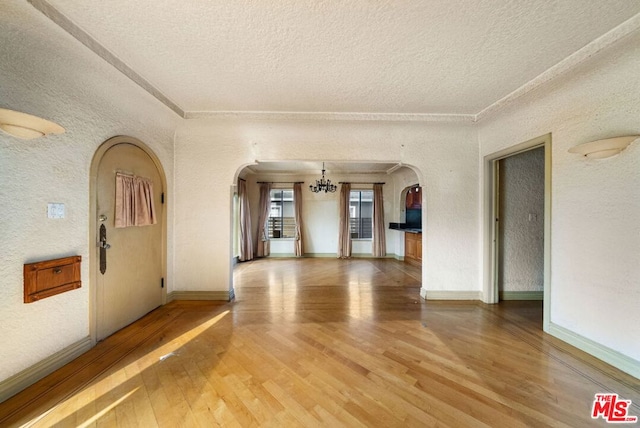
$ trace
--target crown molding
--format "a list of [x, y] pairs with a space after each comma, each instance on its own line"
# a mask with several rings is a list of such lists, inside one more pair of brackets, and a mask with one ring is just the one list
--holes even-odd
[[79, 26], [45, 0], [26, 0], [34, 7], [56, 24], [174, 112], [184, 119], [225, 119], [285, 121], [348, 121], [393, 122], [473, 123], [486, 119], [530, 92], [567, 73], [595, 55], [640, 29], [640, 14], [637, 14], [586, 45], [534, 78], [475, 114], [419, 113], [382, 113], [348, 112], [229, 111], [186, 111], [104, 46]]
[[390, 122], [442, 122], [446, 123], [457, 122], [455, 123], [464, 122], [472, 123], [475, 118], [475, 114], [441, 114], [419, 113], [375, 113], [353, 112], [297, 112], [253, 111], [187, 111], [185, 114], [185, 119], [228, 119], [261, 120], [306, 121], [364, 121], [381, 122], [385, 121]]
[[636, 14], [631, 18], [594, 40], [548, 69], [536, 77], [487, 107], [475, 115], [474, 122], [478, 122], [485, 119], [530, 92], [563, 75], [576, 68], [585, 61], [593, 57], [600, 52], [611, 46], [640, 29], [640, 14]]
[[135, 71], [123, 61], [101, 44], [93, 37], [45, 0], [27, 0], [33, 7], [42, 13], [61, 28], [127, 77], [178, 115], [184, 118], [184, 110], [151, 83]]

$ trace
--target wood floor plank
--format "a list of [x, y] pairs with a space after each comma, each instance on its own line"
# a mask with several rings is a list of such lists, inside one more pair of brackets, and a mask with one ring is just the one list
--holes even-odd
[[542, 302], [504, 302], [496, 306], [473, 302], [422, 301], [419, 297], [420, 269], [393, 260], [271, 259], [238, 264], [234, 276], [236, 299], [232, 303], [173, 301], [110, 337], [79, 358], [0, 405], [0, 426], [181, 427], [313, 426], [458, 427], [479, 426], [574, 427], [603, 426], [603, 420], [592, 420], [590, 412], [595, 393], [612, 391], [633, 402], [632, 414], [640, 416], [640, 381], [542, 332]]

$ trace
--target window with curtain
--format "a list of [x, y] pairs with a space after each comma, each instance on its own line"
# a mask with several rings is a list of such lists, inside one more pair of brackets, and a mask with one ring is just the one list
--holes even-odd
[[350, 220], [350, 233], [352, 239], [372, 239], [373, 233], [373, 224], [372, 220], [373, 216], [373, 190], [351, 190], [350, 193], [349, 208]]
[[296, 238], [296, 228], [293, 189], [272, 189], [270, 193], [271, 201], [268, 223], [269, 238], [273, 239], [286, 238]]

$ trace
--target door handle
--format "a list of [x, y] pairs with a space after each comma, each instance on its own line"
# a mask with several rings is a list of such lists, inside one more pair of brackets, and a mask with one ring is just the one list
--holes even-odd
[[107, 242], [106, 233], [106, 228], [104, 224], [101, 224], [99, 232], [99, 240], [98, 245], [100, 249], [99, 252], [99, 258], [100, 270], [101, 274], [105, 275], [107, 265], [107, 261], [106, 250], [110, 248], [110, 246]]

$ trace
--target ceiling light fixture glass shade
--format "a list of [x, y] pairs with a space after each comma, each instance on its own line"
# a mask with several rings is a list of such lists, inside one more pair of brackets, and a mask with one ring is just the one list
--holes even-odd
[[634, 141], [640, 137], [640, 136], [635, 135], [633, 136], [625, 136], [599, 140], [580, 144], [569, 149], [569, 153], [574, 153], [582, 155], [592, 159], [604, 159], [618, 154]]
[[28, 140], [33, 139], [50, 134], [60, 134], [65, 132], [64, 128], [53, 122], [28, 114], [7, 109], [0, 108], [0, 128], [8, 134], [21, 139]]
[[316, 180], [315, 185], [310, 185], [309, 188], [312, 192], [317, 193], [322, 192], [329, 193], [333, 193], [337, 190], [337, 186], [331, 183], [331, 180], [325, 178], [325, 169], [323, 161], [322, 173], [322, 177], [320, 180]]

